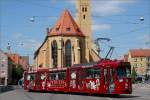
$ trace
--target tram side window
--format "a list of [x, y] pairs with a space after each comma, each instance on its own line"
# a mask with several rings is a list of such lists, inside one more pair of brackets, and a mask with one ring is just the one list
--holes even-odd
[[49, 79], [52, 80], [65, 80], [66, 78], [66, 72], [56, 72], [54, 73], [49, 73]]
[[114, 69], [110, 69], [110, 82], [113, 83], [114, 82], [113, 77], [114, 73]]
[[28, 74], [27, 76], [27, 80], [35, 80], [35, 74]]
[[126, 77], [129, 77], [130, 79], [131, 75], [131, 71], [127, 66], [126, 71]]
[[86, 79], [95, 78], [101, 78], [101, 69], [99, 68], [87, 68], [86, 71]]
[[59, 72], [58, 75], [58, 79], [61, 80], [65, 80], [66, 78], [66, 72]]
[[56, 80], [56, 73], [49, 73], [49, 79], [52, 80]]
[[104, 68], [104, 81], [106, 85], [107, 82], [107, 69]]

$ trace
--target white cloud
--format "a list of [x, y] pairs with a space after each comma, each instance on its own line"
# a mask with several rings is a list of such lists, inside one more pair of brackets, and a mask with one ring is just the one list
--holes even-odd
[[103, 16], [106, 16], [119, 13], [126, 11], [125, 10], [122, 6], [121, 8], [122, 4], [128, 4], [133, 3], [136, 1], [134, 0], [109, 0], [103, 1], [105, 0], [98, 0], [100, 1], [96, 0], [93, 0], [92, 5], [92, 12]]
[[67, 2], [71, 4], [75, 4], [76, 2], [75, 1], [77, 0], [68, 0]]
[[112, 28], [113, 27], [109, 24], [95, 24], [93, 25], [92, 26], [92, 31], [97, 31], [104, 30], [108, 30]]
[[[138, 0], [91, 0], [92, 2], [92, 6], [91, 4], [92, 10], [92, 11], [95, 15], [95, 13], [103, 16], [108, 16], [113, 14], [117, 14], [123, 12], [125, 12], [125, 9], [121, 6], [124, 4], [132, 4], [136, 2]], [[76, 3], [75, 0], [69, 0], [67, 2], [70, 4], [76, 5], [74, 4]]]

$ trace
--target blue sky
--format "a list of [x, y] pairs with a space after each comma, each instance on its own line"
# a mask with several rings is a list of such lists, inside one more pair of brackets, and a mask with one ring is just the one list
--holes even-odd
[[[0, 0], [0, 49], [6, 51], [6, 47], [8, 42], [10, 43], [12, 51], [18, 53], [22, 55], [30, 55], [30, 63], [32, 63], [32, 59], [34, 51], [40, 46], [44, 39], [46, 35], [46, 27], [52, 27], [60, 16], [62, 12], [65, 8], [69, 10], [73, 17], [75, 17], [75, 0]], [[114, 46], [115, 48], [113, 55], [113, 58], [118, 58], [124, 54], [128, 52], [129, 49], [138, 48], [148, 48], [148, 45], [145, 44], [150, 41], [150, 0], [90, 0], [92, 1], [91, 5], [92, 9], [92, 20], [93, 40], [97, 37], [106, 37], [111, 38], [111, 42], [102, 41], [101, 46], [102, 51], [100, 55], [105, 56], [110, 46]], [[30, 23], [30, 18], [35, 15], [35, 21]], [[145, 18], [143, 22], [138, 19], [141, 17]]]

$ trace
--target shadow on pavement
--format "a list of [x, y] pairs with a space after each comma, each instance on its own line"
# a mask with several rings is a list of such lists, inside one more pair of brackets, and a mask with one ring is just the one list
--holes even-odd
[[117, 98], [137, 98], [141, 96], [138, 96], [130, 94], [120, 94], [122, 95], [114, 94], [95, 94], [81, 93], [70, 93], [60, 92], [56, 92], [52, 91], [54, 92], [46, 91], [41, 91], [43, 92], [39, 91], [31, 91], [29, 92], [36, 93], [45, 93], [58, 94], [71, 95], [75, 95], [86, 96], [99, 97], [104, 97]]

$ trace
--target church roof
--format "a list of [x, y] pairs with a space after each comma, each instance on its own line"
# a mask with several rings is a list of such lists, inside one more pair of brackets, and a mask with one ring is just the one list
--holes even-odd
[[56, 36], [60, 35], [67, 36], [84, 36], [84, 35], [76, 23], [73, 18], [70, 14], [68, 10], [64, 10], [64, 11], [60, 18], [56, 23], [54, 27], [46, 34], [49, 36]]

